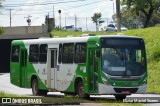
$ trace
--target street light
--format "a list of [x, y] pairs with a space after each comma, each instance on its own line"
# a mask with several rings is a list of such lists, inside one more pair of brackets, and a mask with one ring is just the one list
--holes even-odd
[[59, 16], [60, 26], [60, 30], [61, 28], [61, 10], [58, 10]]
[[30, 17], [33, 17], [29, 15], [26, 17], [23, 18], [27, 18], [27, 21], [29, 27], [31, 25], [31, 21]]

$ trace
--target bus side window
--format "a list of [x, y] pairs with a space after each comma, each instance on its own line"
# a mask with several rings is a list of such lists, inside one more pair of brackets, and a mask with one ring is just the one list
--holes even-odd
[[63, 44], [63, 49], [62, 62], [65, 63], [73, 63], [74, 53], [74, 43], [65, 43], [67, 44]]
[[75, 58], [75, 63], [86, 63], [86, 43], [77, 43], [75, 46], [75, 57], [74, 60]]
[[59, 47], [59, 51], [58, 62], [61, 63], [62, 61], [62, 44], [60, 44]]
[[12, 47], [12, 52], [11, 61], [14, 62], [19, 62], [19, 46], [17, 45], [13, 46]]
[[37, 44], [34, 44], [30, 45], [29, 58], [29, 62], [37, 63], [39, 60], [39, 45]]
[[46, 63], [47, 59], [47, 53], [48, 45], [46, 44], [41, 44], [40, 47], [40, 55], [39, 62], [44, 63]]

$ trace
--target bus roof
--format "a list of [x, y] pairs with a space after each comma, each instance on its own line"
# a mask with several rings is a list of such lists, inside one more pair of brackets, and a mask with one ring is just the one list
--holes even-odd
[[108, 38], [141, 38], [136, 36], [132, 36], [118, 35], [98, 35], [96, 36], [92, 36], [78, 37], [70, 37], [56, 38], [45, 38], [33, 39], [19, 40], [15, 40], [11, 43], [14, 44], [18, 44], [22, 41], [26, 43], [24, 44], [31, 44], [35, 43], [33, 44], [38, 43], [36, 44], [41, 43], [49, 43], [47, 44], [55, 42], [53, 43], [67, 43], [82, 42], [86, 42], [90, 39], [88, 38], [95, 38], [96, 39], [105, 38], [103, 37]]

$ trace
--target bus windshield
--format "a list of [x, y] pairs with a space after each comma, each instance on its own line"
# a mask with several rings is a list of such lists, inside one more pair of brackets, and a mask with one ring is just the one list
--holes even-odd
[[[116, 47], [116, 42], [112, 45], [106, 45], [102, 44], [102, 50], [101, 48], [102, 58], [102, 70], [106, 73], [110, 75], [117, 76], [138, 76], [144, 74], [144, 73], [146, 69], [145, 48], [144, 50], [143, 46], [141, 47], [139, 46], [138, 48], [138, 44], [136, 45], [134, 41], [132, 46], [132, 44], [130, 44], [130, 46], [124, 44], [124, 42], [123, 41], [121, 46], [121, 41], [118, 41], [117, 45]], [[103, 41], [102, 43], [104, 43]]]

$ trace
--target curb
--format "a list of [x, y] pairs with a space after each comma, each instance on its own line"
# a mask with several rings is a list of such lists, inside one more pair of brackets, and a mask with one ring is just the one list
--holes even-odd
[[146, 94], [155, 94], [160, 95], [160, 93], [156, 92], [146, 92]]

